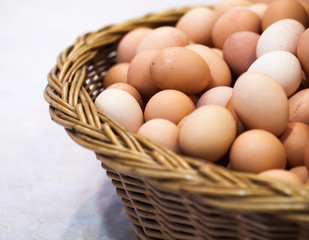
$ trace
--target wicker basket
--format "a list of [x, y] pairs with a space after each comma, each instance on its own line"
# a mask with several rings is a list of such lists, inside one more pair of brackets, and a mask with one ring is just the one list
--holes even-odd
[[93, 151], [101, 162], [121, 198], [128, 218], [133, 225], [136, 234], [139, 239], [182, 239], [186, 240], [195, 239], [286, 239], [309, 239], [309, 187], [268, 181], [258, 178], [255, 174], [238, 173], [211, 163], [178, 155], [148, 140], [127, 132], [122, 127], [107, 116], [96, 111], [93, 101], [103, 89], [103, 82], [106, 71], [115, 63], [116, 49], [118, 43], [124, 34], [133, 29], [141, 26], [156, 27], [164, 25], [173, 25], [190, 8], [181, 8], [148, 15], [119, 24], [105, 27], [95, 32], [85, 34], [78, 38], [75, 43], [60, 54], [57, 61], [57, 65], [51, 70], [48, 76], [48, 84], [44, 92], [44, 96], [49, 105], [50, 114], [53, 121], [63, 126], [68, 134], [76, 143]]

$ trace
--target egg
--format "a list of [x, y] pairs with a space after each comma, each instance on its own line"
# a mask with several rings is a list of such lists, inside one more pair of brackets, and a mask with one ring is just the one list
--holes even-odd
[[144, 36], [149, 33], [152, 29], [153, 28], [145, 27], [138, 27], [132, 30], [131, 30], [122, 37], [117, 47], [117, 51], [116, 62], [118, 63], [125, 62], [129, 63], [133, 58], [136, 54], [137, 47]]
[[266, 3], [260, 2], [262, 3], [256, 2], [258, 3], [254, 3], [248, 6], [248, 10], [249, 9], [254, 12], [262, 19], [264, 15], [267, 8], [268, 8], [268, 4]]
[[209, 8], [205, 7], [194, 7], [186, 12], [177, 22], [175, 27], [183, 31], [187, 35], [189, 39], [196, 43], [208, 45], [212, 45], [211, 35], [211, 31], [214, 24], [217, 18], [217, 13], [213, 10]]
[[98, 111], [105, 114], [117, 122], [124, 127], [127, 131], [131, 132], [136, 133], [140, 126], [144, 123], [143, 112], [139, 104], [133, 96], [127, 92], [123, 90], [114, 88], [110, 88], [105, 90], [98, 95], [95, 100], [94, 104]]
[[119, 63], [112, 66], [112, 67], [108, 69], [104, 78], [103, 85], [104, 88], [106, 88], [111, 85], [115, 83], [121, 83], [119, 82], [126, 83], [127, 81], [127, 76], [129, 65], [129, 63]]
[[304, 159], [305, 167], [306, 165], [308, 172], [309, 170], [309, 140], [306, 144], [305, 148], [304, 149]]
[[292, 169], [288, 170], [296, 175], [301, 179], [302, 183], [306, 183], [306, 182], [308, 178], [308, 168], [307, 170], [306, 166], [297, 166], [299, 167], [290, 168]]
[[200, 96], [197, 94], [191, 94], [193, 95], [188, 95], [188, 96], [192, 101], [194, 105], [196, 105], [198, 101]]
[[301, 65], [299, 61], [296, 56], [289, 52], [285, 51], [272, 51], [263, 55], [259, 58], [255, 60], [247, 70], [249, 72], [261, 72], [269, 75], [273, 77], [283, 88], [288, 98], [295, 93], [298, 89], [301, 83], [302, 79], [302, 70]]
[[303, 7], [307, 13], [308, 17], [308, 25], [309, 23], [309, 4], [308, 0], [297, 0]]
[[294, 122], [301, 122], [307, 124], [309, 124], [309, 88], [299, 91], [289, 98], [288, 103], [289, 101], [289, 121]]
[[213, 27], [212, 32], [212, 39], [215, 47], [222, 49], [225, 41], [230, 34], [240, 31], [251, 31], [260, 34], [261, 30], [261, 20], [259, 16], [253, 12], [247, 9], [237, 9], [228, 11], [219, 17]]
[[254, 32], [246, 31], [240, 31], [230, 35], [225, 41], [223, 47], [223, 57], [226, 62], [230, 68], [234, 75], [238, 76], [247, 70], [256, 59], [256, 48], [260, 35]]
[[171, 47], [160, 50], [152, 60], [150, 67], [150, 74], [155, 84], [160, 90], [169, 89], [173, 89], [181, 91], [187, 94], [195, 94], [206, 88], [210, 80], [210, 72], [209, 68], [207, 64], [202, 57], [193, 51], [190, 50], [183, 47]]
[[216, 162], [226, 154], [236, 135], [236, 123], [231, 113], [224, 107], [217, 105], [206, 105], [197, 109], [189, 115], [186, 118], [181, 127], [179, 139], [180, 143], [180, 147], [184, 154], [195, 157], [207, 160], [207, 161]]
[[214, 48], [210, 48], [221, 57], [223, 57], [223, 53], [222, 49]]
[[172, 89], [168, 89], [160, 91], [153, 96], [151, 98], [146, 105], [144, 112], [145, 121], [148, 121], [152, 119], [158, 118], [162, 118], [170, 121], [177, 125], [180, 120], [195, 110], [195, 106], [190, 98], [185, 94], [180, 91]]
[[297, 47], [297, 56], [300, 62], [305, 73], [309, 76], [309, 28], [302, 33], [302, 34], [298, 42]]
[[180, 150], [179, 145], [179, 128], [173, 123], [172, 122], [165, 119], [161, 119], [157, 118], [159, 119], [153, 119], [146, 122], [141, 126], [137, 132], [138, 135], [142, 136], [151, 140], [166, 147], [171, 150], [177, 153], [179, 153]]
[[246, 72], [241, 75], [236, 81], [232, 96], [233, 106], [237, 115], [246, 128], [251, 129], [255, 128], [267, 130], [277, 136], [283, 133], [287, 126], [289, 119], [289, 106], [288, 99], [281, 85], [272, 77], [264, 73]]
[[289, 122], [287, 128], [279, 138], [282, 143], [284, 147], [286, 152], [287, 158], [288, 167], [295, 167], [299, 166], [304, 165], [304, 150], [306, 145], [309, 140], [309, 126], [306, 124], [299, 122]]
[[224, 86], [217, 86], [219, 87], [215, 87], [208, 90], [200, 97], [196, 105], [197, 108], [208, 104], [220, 105], [225, 107], [228, 101], [231, 97], [232, 96], [233, 88], [232, 87]]
[[137, 101], [142, 109], [144, 109], [144, 105], [143, 100], [141, 96], [137, 90], [132, 86], [130, 84], [124, 83], [114, 83], [107, 88], [105, 89], [115, 88], [123, 90], [127, 92], [133, 96]]
[[271, 170], [267, 170], [258, 174], [258, 176], [264, 178], [265, 180], [267, 179], [272, 181], [276, 181], [284, 183], [301, 184], [302, 184], [302, 182], [300, 178], [294, 173], [283, 169], [269, 169]]
[[138, 90], [138, 91], [141, 95], [145, 103], [157, 92], [159, 91], [158, 87], [155, 84], [150, 74], [150, 67], [152, 60], [157, 53], [159, 51], [155, 50], [146, 50], [138, 54], [134, 57], [130, 63], [127, 75], [127, 83], [131, 85]]
[[299, 22], [306, 28], [308, 25], [308, 17], [306, 12], [304, 8], [298, 1], [292, 0], [276, 0], [269, 3], [269, 4], [263, 16], [262, 23], [262, 27], [263, 31], [273, 23], [283, 19], [293, 19]]
[[259, 173], [271, 169], [284, 169], [286, 166], [286, 157], [285, 150], [282, 144], [275, 135], [267, 131], [259, 129], [251, 129], [253, 130], [248, 130], [239, 135], [232, 144], [229, 157], [230, 157], [230, 165], [231, 169], [244, 172]]
[[183, 124], [187, 118], [190, 114], [184, 117], [178, 122], [177, 126], [180, 130], [182, 128]]
[[154, 29], [145, 36], [142, 39], [137, 47], [136, 51], [136, 55], [137, 54], [145, 50], [149, 50], [152, 49], [156, 50], [160, 50], [164, 48], [177, 46], [182, 47], [188, 44], [190, 39], [188, 37], [184, 32], [177, 28], [172, 26], [162, 26]]
[[210, 72], [210, 79], [208, 84], [205, 89], [210, 89], [214, 87], [221, 86], [231, 86], [232, 82], [232, 75], [230, 69], [228, 65], [221, 56], [220, 56], [211, 48], [207, 46], [200, 44], [190, 44], [185, 47], [186, 48], [193, 51], [201, 56], [206, 62], [209, 68]]
[[217, 15], [221, 15], [230, 10], [233, 8], [241, 6], [247, 6], [253, 3], [252, 2], [251, 0], [219, 0], [214, 6], [215, 11], [219, 14]]
[[236, 122], [237, 130], [237, 136], [246, 130], [243, 124], [238, 117], [235, 111], [234, 110], [232, 101], [232, 97], [231, 96], [227, 103], [225, 107], [231, 112]]
[[280, 50], [287, 51], [295, 55], [296, 55], [298, 42], [302, 34], [305, 30], [304, 26], [299, 22], [293, 19], [284, 19], [273, 23], [267, 29], [263, 31], [258, 41], [256, 49], [256, 54], [258, 58], [264, 54], [271, 51]]

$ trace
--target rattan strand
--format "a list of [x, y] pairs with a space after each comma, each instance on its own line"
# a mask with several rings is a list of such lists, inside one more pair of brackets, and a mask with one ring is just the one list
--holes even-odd
[[214, 164], [199, 160], [178, 155], [155, 143], [125, 131], [123, 127], [105, 115], [96, 111], [93, 101], [103, 89], [103, 82], [106, 71], [115, 63], [116, 49], [118, 43], [124, 34], [133, 29], [141, 26], [156, 27], [164, 25], [173, 25], [191, 7], [178, 9], [172, 9], [159, 13], [155, 13], [121, 23], [104, 27], [95, 32], [87, 33], [77, 38], [74, 44], [63, 51], [58, 57], [56, 66], [48, 73], [48, 84], [44, 91], [45, 99], [49, 105], [50, 115], [53, 121], [64, 127], [68, 134], [75, 142], [88, 149], [95, 152], [97, 157], [101, 162], [121, 198], [129, 220], [130, 220], [139, 239], [292, 239], [309, 239], [309, 187], [269, 181], [257, 178], [255, 174], [238, 173]]

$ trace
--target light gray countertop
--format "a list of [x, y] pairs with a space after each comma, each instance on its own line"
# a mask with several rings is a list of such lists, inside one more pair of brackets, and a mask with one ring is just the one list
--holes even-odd
[[65, 130], [50, 119], [48, 106], [43, 97], [43, 90], [47, 83], [47, 74], [56, 63], [56, 59], [59, 53], [75, 41], [78, 36], [105, 26], [169, 8], [197, 4], [212, 4], [218, 1], [198, 1], [190, 0], [122, 1], [118, 0], [84, 1], [79, 0], [71, 1], [49, 0], [45, 1], [33, 0], [14, 0], [10, 1], [1, 1], [0, 6], [0, 99], [0, 127], [0, 236], [1, 240], [60, 240], [75, 239], [104, 240], [135, 239], [135, 235], [130, 224], [124, 214], [122, 206], [114, 188], [92, 152], [79, 146], [66, 134]]

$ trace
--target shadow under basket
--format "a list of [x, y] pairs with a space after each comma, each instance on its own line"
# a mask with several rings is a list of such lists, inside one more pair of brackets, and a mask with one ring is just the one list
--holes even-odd
[[56, 65], [48, 74], [48, 83], [44, 91], [44, 96], [49, 105], [49, 110], [52, 120], [64, 127], [68, 135], [78, 144], [94, 152], [111, 179], [122, 202], [128, 218], [132, 224], [138, 239], [181, 239], [185, 240], [202, 239], [251, 239], [258, 240], [275, 239], [280, 240], [309, 239], [309, 187], [268, 181], [258, 178], [255, 174], [239, 173], [220, 166], [197, 159], [181, 156], [139, 136], [130, 133], [109, 117], [97, 111], [94, 105], [95, 98], [103, 89], [103, 81], [107, 70], [115, 64], [117, 44], [126, 33], [135, 28], [145, 26], [154, 28], [165, 25], [173, 25], [189, 8], [173, 9], [150, 14], [118, 24], [104, 27], [94, 32], [87, 33], [76, 39], [75, 43], [60, 53]]

